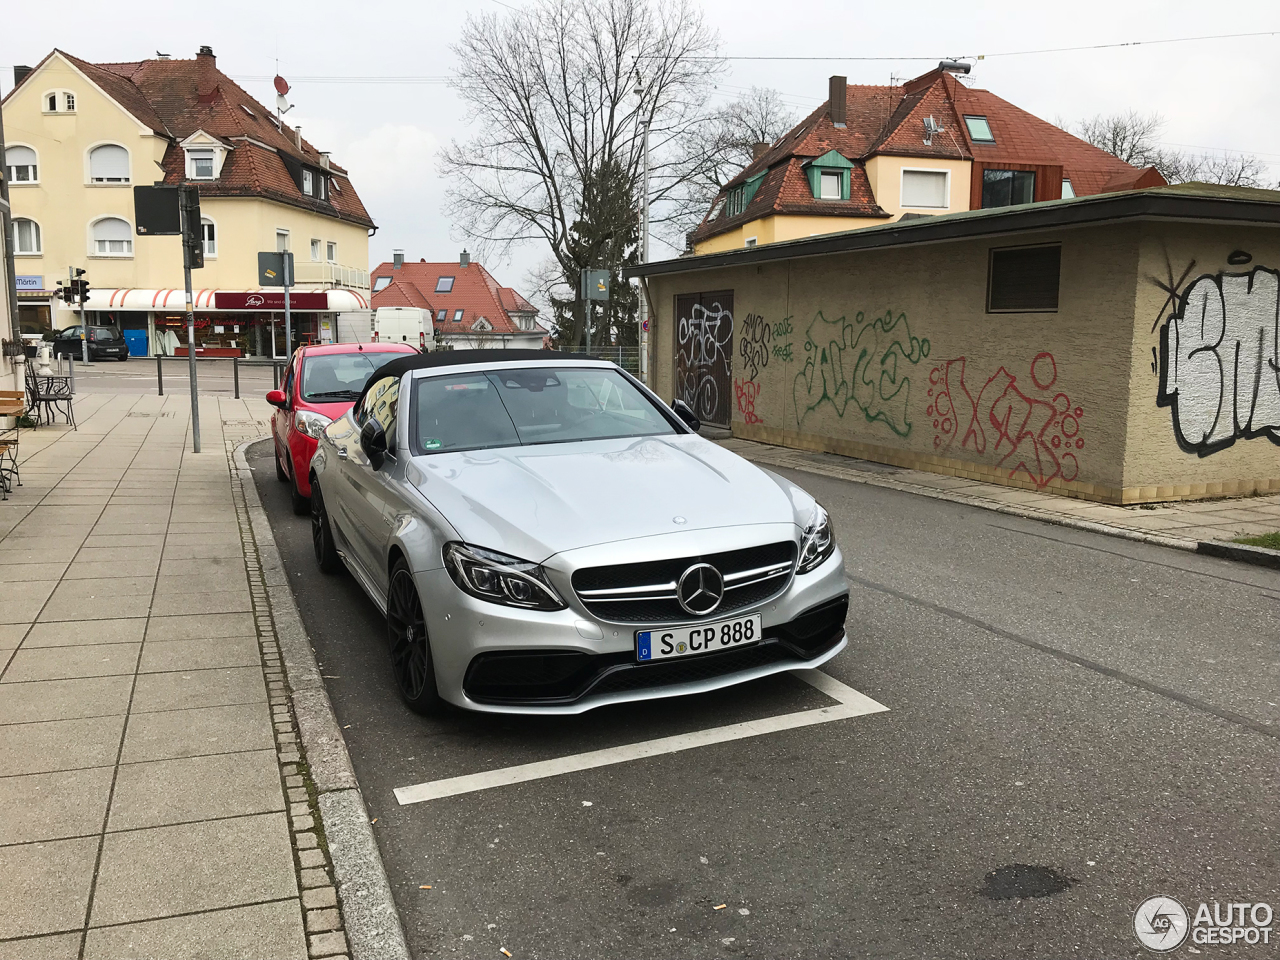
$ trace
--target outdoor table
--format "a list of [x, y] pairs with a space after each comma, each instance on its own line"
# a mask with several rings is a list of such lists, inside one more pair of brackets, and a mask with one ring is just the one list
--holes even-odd
[[[0, 430], [0, 499], [7, 499], [7, 495], [12, 485], [12, 479], [17, 476], [17, 458], [18, 426]], [[9, 416], [20, 417], [25, 413], [26, 405], [22, 398], [0, 398], [0, 416]], [[4, 465], [7, 459], [12, 466]]]

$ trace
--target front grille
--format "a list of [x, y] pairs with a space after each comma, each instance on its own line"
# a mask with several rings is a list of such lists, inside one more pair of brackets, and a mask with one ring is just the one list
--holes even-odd
[[[781, 592], [789, 581], [795, 564], [796, 546], [791, 540], [719, 553], [654, 561], [587, 568], [576, 571], [571, 578], [574, 590], [588, 611], [601, 620], [625, 623], [675, 623], [701, 619], [717, 618], [762, 602]], [[725, 580], [724, 598], [716, 609], [703, 618], [692, 616], [681, 607], [676, 597], [676, 585], [683, 572], [695, 563], [707, 563], [715, 567]]]

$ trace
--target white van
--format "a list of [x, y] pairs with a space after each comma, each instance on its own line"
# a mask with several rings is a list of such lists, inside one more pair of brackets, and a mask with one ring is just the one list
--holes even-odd
[[433, 324], [430, 310], [407, 307], [380, 307], [374, 312], [372, 338], [374, 342], [395, 343], [407, 343], [427, 352], [435, 349]]

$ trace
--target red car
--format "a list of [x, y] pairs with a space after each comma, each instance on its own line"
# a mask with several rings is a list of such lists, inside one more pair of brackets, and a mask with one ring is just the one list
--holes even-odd
[[404, 343], [345, 343], [301, 347], [295, 353], [288, 368], [282, 389], [268, 392], [265, 399], [278, 409], [273, 417], [273, 436], [278, 480], [290, 482], [293, 509], [298, 514], [308, 513], [310, 496], [309, 467], [320, 433], [329, 423], [345, 414], [357, 399], [365, 384], [378, 367], [400, 355], [418, 353], [416, 348]]

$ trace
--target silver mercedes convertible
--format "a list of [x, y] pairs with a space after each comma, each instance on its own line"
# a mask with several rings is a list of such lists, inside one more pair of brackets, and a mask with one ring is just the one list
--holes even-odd
[[504, 713], [578, 713], [608, 703], [696, 693], [827, 661], [844, 648], [848, 589], [827, 513], [805, 490], [697, 435], [698, 421], [680, 401], [671, 407], [613, 363], [542, 351], [472, 350], [402, 357], [375, 372], [350, 412], [325, 428], [311, 466], [312, 543], [322, 572], [349, 570], [386, 616], [393, 674], [406, 705], [422, 714], [453, 706]]

